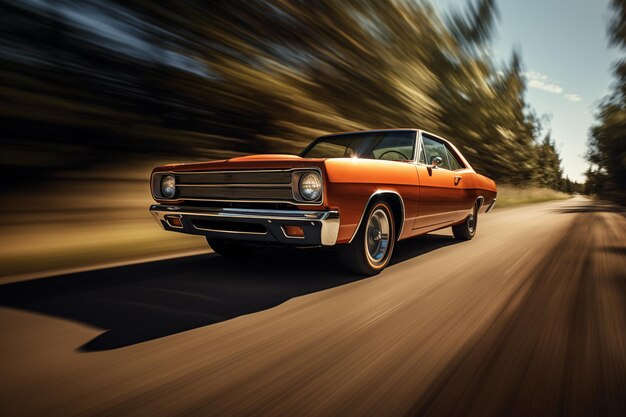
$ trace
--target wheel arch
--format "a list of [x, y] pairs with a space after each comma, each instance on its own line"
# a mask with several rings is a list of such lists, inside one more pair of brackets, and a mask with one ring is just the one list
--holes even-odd
[[484, 196], [478, 196], [475, 203], [477, 206], [477, 211], [481, 209], [484, 204], [485, 199]]
[[398, 241], [402, 233], [405, 220], [405, 205], [402, 197], [396, 190], [378, 190], [370, 195], [361, 215], [360, 219], [354, 232], [348, 243], [352, 242], [359, 230], [364, 220], [365, 215], [368, 209], [371, 207], [373, 203], [381, 199], [387, 202], [391, 207], [394, 220], [394, 226], [397, 231], [395, 240]]

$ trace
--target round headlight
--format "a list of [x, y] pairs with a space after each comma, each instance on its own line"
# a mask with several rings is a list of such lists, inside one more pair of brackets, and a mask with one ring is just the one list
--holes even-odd
[[299, 190], [302, 197], [306, 200], [312, 201], [317, 199], [321, 196], [322, 188], [322, 180], [319, 174], [313, 172], [309, 172], [301, 176], [299, 183]]
[[164, 197], [169, 198], [173, 198], [175, 194], [175, 180], [174, 176], [170, 175], [167, 175], [161, 178], [161, 193]]

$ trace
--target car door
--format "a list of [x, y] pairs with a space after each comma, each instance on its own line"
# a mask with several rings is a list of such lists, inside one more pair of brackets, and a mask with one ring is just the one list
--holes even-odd
[[[462, 195], [461, 175], [453, 170], [458, 162], [450, 157], [445, 142], [431, 135], [422, 132], [417, 168], [420, 189], [418, 215], [414, 223], [413, 229], [435, 229], [459, 221], [459, 214]], [[441, 163], [437, 166], [432, 165], [435, 158], [441, 158]]]

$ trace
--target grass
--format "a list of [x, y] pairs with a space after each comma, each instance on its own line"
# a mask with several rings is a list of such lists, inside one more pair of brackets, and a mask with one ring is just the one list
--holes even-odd
[[96, 265], [130, 262], [149, 257], [174, 256], [192, 251], [209, 250], [208, 246], [202, 237], [185, 235], [163, 231], [151, 217], [141, 221], [130, 222], [114, 220], [109, 220], [93, 225], [85, 224], [65, 225], [61, 224], [41, 225], [42, 229], [36, 230], [30, 228], [26, 231], [9, 231], [1, 237], [3, 251], [0, 255], [0, 283], [7, 281], [10, 277], [43, 275], [51, 272], [83, 268]]
[[520, 187], [504, 184], [506, 185], [498, 185], [498, 189], [497, 202], [495, 208], [499, 208], [515, 206], [525, 204], [537, 203], [546, 201], [567, 199], [572, 196], [568, 194], [550, 189], [532, 186], [526, 187]]
[[84, 176], [80, 178], [60, 178], [57, 182], [58, 186], [53, 189], [32, 190], [21, 194], [11, 201], [4, 220], [0, 225], [0, 284], [29, 276], [39, 276], [66, 270], [80, 269], [98, 265], [128, 262], [149, 257], [174, 256], [192, 251], [208, 251], [209, 247], [202, 237], [179, 234], [162, 230], [149, 213], [148, 208], [152, 202], [149, 189], [150, 166], [135, 171], [120, 173], [116, 176]]

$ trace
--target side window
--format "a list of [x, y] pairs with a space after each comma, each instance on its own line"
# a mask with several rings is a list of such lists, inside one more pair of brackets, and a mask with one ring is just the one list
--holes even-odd
[[447, 149], [444, 144], [429, 137], [425, 135], [422, 135], [423, 142], [426, 159], [426, 164], [430, 165], [435, 157], [440, 157], [443, 161], [440, 167], [446, 169], [450, 170], [450, 165], [448, 161]]
[[451, 171], [452, 170], [456, 170], [464, 168], [463, 164], [455, 154], [447, 147], [446, 146], [446, 151]]

